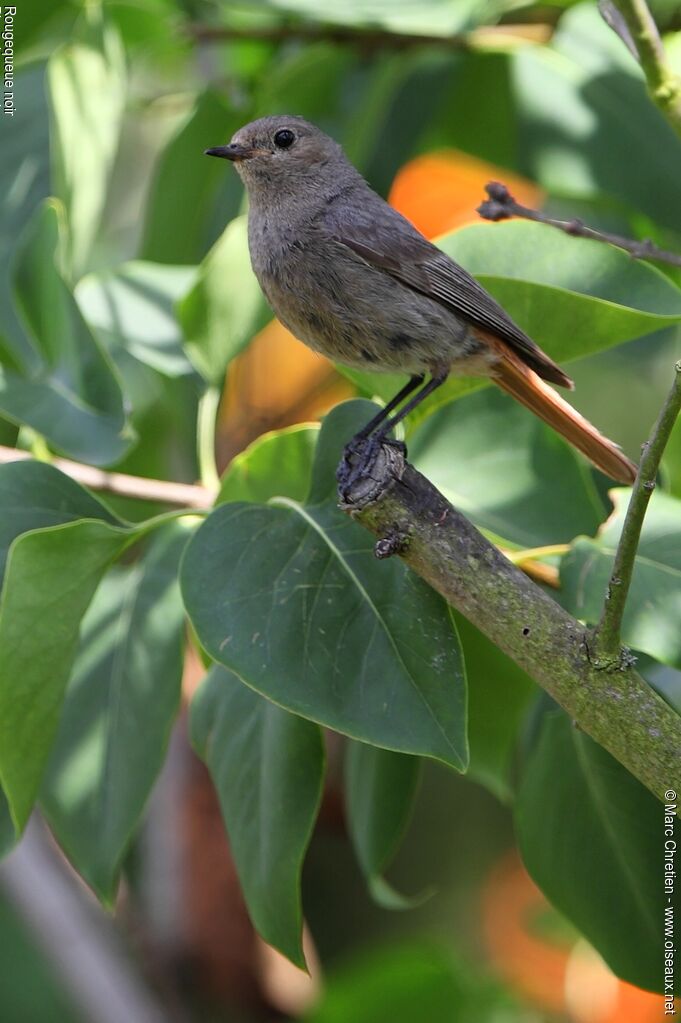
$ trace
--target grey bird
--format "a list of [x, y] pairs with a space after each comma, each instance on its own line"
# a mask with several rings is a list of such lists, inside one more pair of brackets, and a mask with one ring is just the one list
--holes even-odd
[[312, 124], [298, 116], [278, 115], [255, 120], [237, 131], [229, 144], [205, 150], [205, 154], [233, 161], [249, 196], [248, 239], [253, 270], [277, 318], [307, 346], [335, 361], [368, 370], [409, 373], [409, 382], [352, 441], [345, 453], [356, 450], [356, 441], [370, 437], [376, 446], [385, 441], [391, 429], [452, 374], [487, 376], [554, 428], [611, 478], [630, 484], [636, 476], [636, 466], [552, 388], [547, 381], [572, 389], [572, 381], [520, 328], [472, 276], [418, 232], [414, 226], [373, 191], [345, 155], [340, 145]]

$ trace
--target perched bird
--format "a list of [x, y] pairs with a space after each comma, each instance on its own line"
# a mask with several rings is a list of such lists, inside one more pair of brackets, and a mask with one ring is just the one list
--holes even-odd
[[409, 373], [409, 382], [353, 440], [371, 437], [378, 446], [400, 420], [446, 380], [449, 374], [485, 375], [550, 425], [614, 480], [633, 483], [637, 467], [551, 387], [550, 383], [573, 389], [572, 380], [520, 329], [498, 303], [466, 271], [424, 237], [371, 189], [335, 141], [301, 117], [279, 115], [261, 118], [239, 129], [229, 144], [205, 150], [205, 154], [232, 160], [247, 189], [249, 198], [248, 237], [253, 270], [276, 316], [296, 337], [334, 361], [369, 370]]

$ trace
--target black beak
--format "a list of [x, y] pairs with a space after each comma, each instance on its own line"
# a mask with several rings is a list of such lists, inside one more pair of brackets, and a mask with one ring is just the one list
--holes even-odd
[[211, 148], [204, 150], [204, 155], [227, 159], [231, 161], [239, 161], [248, 159], [259, 154], [260, 150], [254, 149], [251, 147], [242, 146], [235, 143]]

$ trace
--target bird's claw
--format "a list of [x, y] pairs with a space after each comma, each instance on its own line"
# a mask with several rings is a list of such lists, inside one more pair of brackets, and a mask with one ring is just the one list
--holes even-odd
[[336, 477], [340, 492], [343, 497], [348, 494], [356, 483], [363, 477], [369, 474], [382, 446], [385, 445], [396, 448], [405, 458], [407, 454], [406, 444], [402, 441], [387, 437], [377, 433], [368, 437], [356, 436], [346, 445], [336, 472]]

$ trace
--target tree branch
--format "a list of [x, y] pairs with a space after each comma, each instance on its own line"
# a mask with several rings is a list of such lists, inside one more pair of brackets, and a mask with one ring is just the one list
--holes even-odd
[[240, 27], [189, 23], [185, 30], [192, 39], [204, 43], [218, 42], [259, 41], [279, 43], [295, 40], [310, 44], [316, 42], [329, 42], [341, 45], [350, 45], [369, 52], [381, 49], [401, 51], [424, 46], [460, 51], [484, 48], [509, 48], [523, 41], [538, 43], [546, 42], [552, 29], [548, 24], [512, 24], [480, 26], [467, 32], [444, 35], [411, 34], [361, 27], [350, 27], [328, 24], [307, 24], [303, 23], [263, 26]]
[[656, 484], [656, 478], [662, 455], [681, 408], [681, 361], [676, 364], [675, 379], [666, 401], [651, 432], [648, 442], [644, 445], [636, 480], [634, 484], [617, 548], [602, 615], [591, 642], [593, 652], [598, 663], [617, 663], [622, 659], [621, 628], [624, 611], [633, 573], [642, 525], [649, 501]]
[[517, 217], [549, 225], [573, 236], [583, 237], [613, 245], [627, 252], [633, 257], [639, 259], [649, 259], [681, 267], [681, 254], [660, 249], [649, 240], [638, 241], [614, 234], [597, 230], [587, 226], [579, 219], [565, 221], [552, 218], [537, 210], [523, 206], [517, 202], [503, 183], [489, 182], [484, 188], [490, 199], [483, 202], [477, 209], [478, 214], [485, 220], [496, 221]]
[[667, 62], [665, 51], [655, 22], [645, 0], [613, 0], [613, 5], [622, 15], [636, 49], [639, 62], [646, 79], [649, 94], [677, 134], [681, 137], [681, 78], [673, 72]]
[[604, 669], [591, 660], [586, 629], [516, 568], [461, 515], [394, 447], [383, 446], [370, 470], [341, 494], [342, 507], [378, 538], [376, 552], [381, 558], [395, 553], [537, 681], [562, 706], [580, 728], [596, 740], [659, 798], [669, 787], [681, 787], [681, 719], [628, 663]]
[[[64, 458], [55, 458], [49, 463], [78, 482], [94, 490], [103, 491], [121, 496], [190, 508], [210, 508], [216, 496], [211, 490], [201, 486], [140, 477], [116, 472], [109, 472]], [[0, 445], [0, 464], [34, 458], [29, 452]]]

